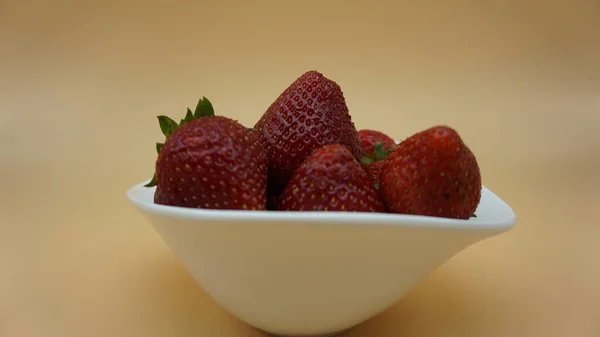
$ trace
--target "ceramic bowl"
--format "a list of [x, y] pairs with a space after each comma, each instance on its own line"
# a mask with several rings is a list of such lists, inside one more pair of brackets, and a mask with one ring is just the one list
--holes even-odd
[[461, 220], [422, 216], [366, 213], [241, 211], [190, 209], [153, 204], [154, 188], [146, 188], [142, 182], [128, 190], [127, 195], [129, 199], [161, 236], [202, 288], [230, 313], [250, 325], [274, 335], [287, 336], [318, 336], [333, 335], [350, 328], [376, 315], [391, 306], [413, 288], [417, 283], [452, 256], [471, 245], [484, 239], [505, 232], [514, 226], [516, 218], [512, 208], [484, 186], [476, 218]]

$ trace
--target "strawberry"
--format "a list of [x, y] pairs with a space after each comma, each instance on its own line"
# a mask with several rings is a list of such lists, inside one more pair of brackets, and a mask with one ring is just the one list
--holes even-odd
[[363, 129], [358, 131], [358, 135], [362, 150], [365, 155], [372, 157], [374, 148], [377, 143], [381, 143], [383, 147], [386, 151], [396, 146], [396, 142], [390, 137], [384, 133], [380, 131], [367, 129]]
[[222, 116], [215, 116], [213, 108], [209, 101], [204, 98], [199, 102], [194, 115], [188, 108], [188, 114], [179, 124], [165, 116], [159, 116], [159, 121], [166, 138], [164, 145], [158, 144], [157, 148], [159, 153], [156, 162], [156, 172], [154, 178], [147, 186], [156, 186], [155, 203], [159, 204], [184, 207], [214, 209], [236, 209], [265, 210], [266, 204], [267, 160], [263, 149], [248, 129], [232, 119]]
[[396, 142], [390, 137], [384, 133], [379, 131], [367, 129], [358, 130], [359, 141], [360, 140], [363, 153], [361, 160], [365, 170], [371, 178], [376, 189], [379, 189], [380, 181], [380, 172], [383, 165], [383, 162], [396, 145]]
[[467, 219], [473, 215], [480, 201], [482, 188], [480, 170], [474, 155], [454, 129], [443, 125], [429, 128], [413, 135], [398, 145], [391, 153], [385, 161], [381, 170], [381, 193], [388, 209], [393, 213], [410, 214], [462, 219]]
[[267, 154], [269, 169], [269, 186], [270, 194], [279, 195], [295, 171], [314, 150], [328, 144], [340, 144], [348, 147], [353, 156], [359, 160], [361, 155], [360, 145], [357, 132], [350, 115], [340, 86], [317, 71], [308, 71], [301, 76], [288, 87], [269, 107], [254, 127], [254, 131]]
[[374, 187], [378, 190], [380, 189], [380, 180], [381, 170], [383, 166], [384, 162], [383, 160], [379, 161], [375, 161], [367, 164], [363, 166], [363, 168], [368, 175], [371, 180]]
[[371, 155], [364, 154], [361, 158], [361, 163], [364, 169], [370, 177], [376, 189], [379, 189], [380, 183], [380, 172], [383, 165], [384, 161], [395, 147], [391, 147], [387, 150], [385, 150], [383, 145], [380, 141], [374, 144]]
[[339, 144], [330, 144], [314, 150], [295, 172], [282, 194], [280, 200], [280, 210], [291, 211], [337, 211], [360, 212], [386, 212], [383, 203], [378, 193], [373, 186], [370, 179], [357, 160], [347, 147]]

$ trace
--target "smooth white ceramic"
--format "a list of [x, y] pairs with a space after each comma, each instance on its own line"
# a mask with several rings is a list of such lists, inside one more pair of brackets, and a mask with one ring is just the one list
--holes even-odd
[[372, 213], [240, 211], [203, 210], [165, 206], [153, 203], [154, 188], [143, 187], [144, 182], [131, 188], [127, 193], [128, 198], [143, 214], [203, 289], [229, 312], [248, 324], [275, 335], [294, 336], [330, 335], [348, 329], [380, 313], [400, 299], [422, 279], [456, 253], [477, 242], [511, 229], [517, 221], [514, 212], [504, 201], [484, 187], [476, 218], [468, 220], [456, 220], [433, 217]]

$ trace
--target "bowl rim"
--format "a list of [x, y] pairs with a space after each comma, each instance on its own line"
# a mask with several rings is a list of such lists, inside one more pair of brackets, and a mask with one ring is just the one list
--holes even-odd
[[262, 222], [277, 222], [282, 223], [289, 222], [307, 224], [327, 224], [339, 226], [370, 226], [415, 227], [445, 229], [454, 229], [477, 230], [497, 232], [502, 232], [512, 229], [516, 223], [516, 215], [510, 206], [503, 200], [486, 187], [482, 185], [482, 197], [478, 210], [486, 203], [491, 203], [496, 199], [495, 203], [500, 203], [500, 207], [507, 216], [497, 219], [489, 219], [477, 217], [466, 220], [416, 215], [385, 213], [351, 212], [333, 211], [274, 211], [240, 210], [225, 210], [189, 208], [157, 204], [147, 199], [154, 194], [156, 187], [144, 187], [151, 180], [149, 179], [129, 188], [126, 193], [127, 199], [139, 209], [145, 212], [162, 216], [200, 221], [231, 221]]

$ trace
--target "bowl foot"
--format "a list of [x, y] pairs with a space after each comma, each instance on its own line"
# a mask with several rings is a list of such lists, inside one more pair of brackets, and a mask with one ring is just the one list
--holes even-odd
[[342, 330], [330, 333], [323, 334], [305, 335], [296, 335], [280, 334], [276, 334], [272, 333], [262, 330], [261, 331], [269, 335], [269, 336], [278, 337], [336, 337], [348, 331], [350, 329], [345, 329], [343, 330]]

